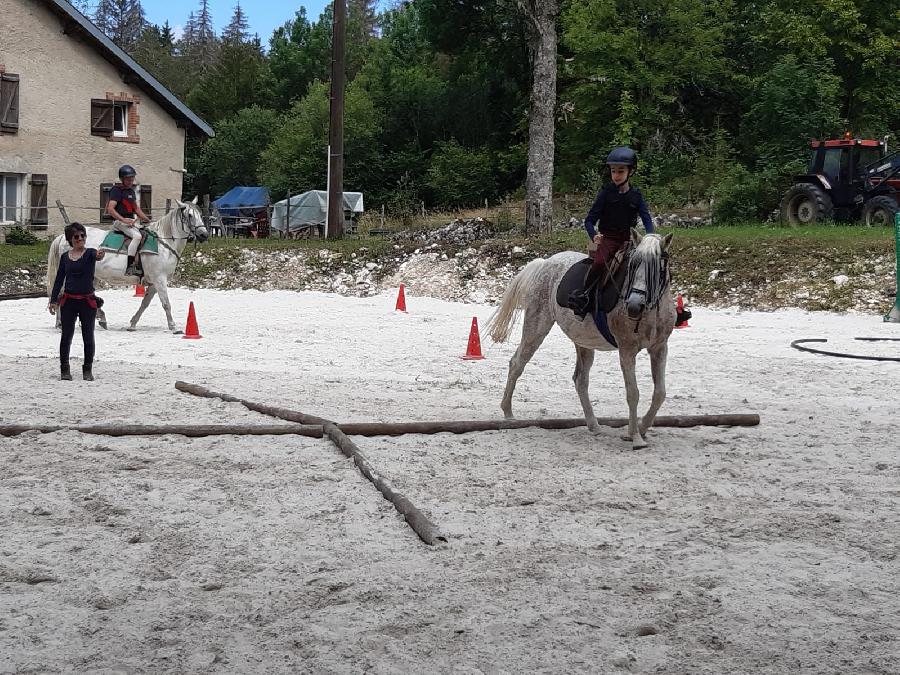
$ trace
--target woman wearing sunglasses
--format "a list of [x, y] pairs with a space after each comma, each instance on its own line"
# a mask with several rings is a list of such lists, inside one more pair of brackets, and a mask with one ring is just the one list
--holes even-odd
[[93, 286], [95, 263], [104, 257], [105, 252], [86, 248], [86, 228], [79, 223], [75, 222], [65, 227], [65, 237], [72, 249], [62, 254], [51, 294], [48, 309], [51, 314], [55, 314], [58, 309], [61, 314], [60, 369], [60, 380], [72, 380], [69, 362], [70, 347], [74, 334], [76, 318], [80, 319], [84, 349], [83, 380], [93, 381], [92, 368], [95, 350], [94, 335], [94, 327], [97, 309], [103, 302], [95, 296]]

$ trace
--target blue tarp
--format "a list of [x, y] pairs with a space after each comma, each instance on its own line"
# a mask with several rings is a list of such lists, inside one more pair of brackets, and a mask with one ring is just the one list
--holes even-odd
[[212, 203], [222, 216], [238, 217], [243, 216], [251, 216], [256, 212], [267, 207], [269, 203], [269, 193], [265, 187], [258, 187], [236, 186]]

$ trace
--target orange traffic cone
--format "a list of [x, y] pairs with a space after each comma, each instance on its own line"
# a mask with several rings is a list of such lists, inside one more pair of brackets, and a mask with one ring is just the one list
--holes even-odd
[[684, 304], [682, 295], [680, 293], [677, 295], [676, 310], [676, 323], [675, 328], [678, 329], [686, 328], [690, 327], [688, 321], [691, 315], [689, 311], [685, 312]]
[[407, 312], [405, 297], [405, 289], [404, 284], [401, 283], [399, 289], [397, 300], [396, 302], [395, 311]]
[[145, 297], [145, 291], [144, 287], [140, 284], [136, 284], [135, 287], [134, 296], [132, 297]]
[[473, 317], [469, 336], [466, 354], [460, 358], [467, 360], [478, 360], [486, 358], [481, 353], [480, 337], [478, 328], [477, 317]]
[[199, 331], [193, 302], [191, 301], [189, 305], [189, 310], [185, 332], [182, 339], [199, 339], [203, 336], [199, 335]]

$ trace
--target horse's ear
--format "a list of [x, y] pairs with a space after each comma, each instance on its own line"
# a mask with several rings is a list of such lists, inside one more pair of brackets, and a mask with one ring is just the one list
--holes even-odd
[[177, 199], [175, 200], [179, 208], [184, 208], [186, 204], [183, 202]]
[[673, 233], [669, 233], [663, 237], [662, 247], [664, 251], [667, 250], [673, 238]]
[[191, 203], [195, 205], [198, 203], [198, 196], [195, 195], [195, 196]]
[[631, 236], [632, 242], [635, 247], [639, 246], [639, 245], [643, 238], [635, 227], [631, 227]]

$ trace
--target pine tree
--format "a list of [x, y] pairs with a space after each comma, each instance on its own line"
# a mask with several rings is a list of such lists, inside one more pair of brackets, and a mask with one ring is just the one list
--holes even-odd
[[200, 72], [205, 73], [215, 65], [218, 43], [213, 24], [208, 0], [200, 0], [200, 8], [195, 18], [194, 47], [190, 56], [194, 60]]
[[130, 51], [136, 45], [147, 22], [144, 13], [140, 0], [99, 0], [94, 13], [94, 23], [118, 46], [125, 50]]
[[93, 15], [92, 4], [94, 3], [90, 0], [72, 0], [72, 5], [81, 12], [84, 16], [89, 17]]
[[234, 8], [234, 12], [229, 23], [223, 31], [222, 38], [224, 42], [232, 44], [239, 44], [249, 41], [248, 24], [248, 20], [239, 2]]

